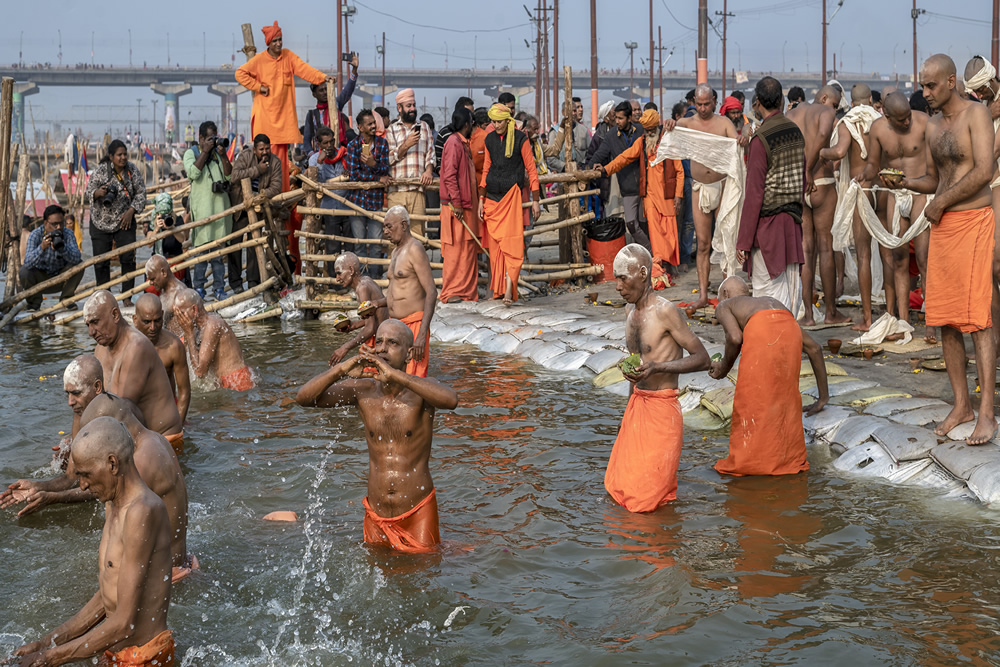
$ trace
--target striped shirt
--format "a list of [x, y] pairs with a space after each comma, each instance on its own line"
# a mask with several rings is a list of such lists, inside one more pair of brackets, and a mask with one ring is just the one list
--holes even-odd
[[[386, 138], [390, 150], [389, 161], [391, 168], [391, 177], [396, 180], [405, 179], [419, 179], [427, 168], [433, 169], [435, 165], [435, 155], [433, 141], [433, 133], [427, 124], [421, 121], [417, 121], [421, 129], [420, 137], [416, 145], [408, 149], [401, 159], [397, 155], [398, 147], [404, 142], [411, 131], [412, 126], [408, 127], [398, 120], [386, 128]], [[388, 191], [413, 191], [419, 189], [420, 185], [401, 185], [391, 187]]]

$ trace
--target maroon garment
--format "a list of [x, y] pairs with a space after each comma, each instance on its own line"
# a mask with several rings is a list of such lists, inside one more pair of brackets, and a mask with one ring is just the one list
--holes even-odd
[[752, 248], [760, 248], [771, 279], [775, 278], [783, 272], [789, 264], [804, 264], [804, 257], [801, 227], [789, 213], [782, 213], [772, 216], [760, 217], [767, 166], [766, 152], [760, 138], [754, 137], [749, 144], [744, 201], [737, 240], [737, 249], [746, 252], [747, 259], [743, 268], [750, 276], [752, 263]]
[[475, 180], [475, 169], [471, 152], [468, 141], [459, 132], [453, 132], [445, 143], [442, 154], [440, 174], [440, 199], [443, 206], [453, 202], [456, 208], [463, 209], [475, 210], [478, 196]]

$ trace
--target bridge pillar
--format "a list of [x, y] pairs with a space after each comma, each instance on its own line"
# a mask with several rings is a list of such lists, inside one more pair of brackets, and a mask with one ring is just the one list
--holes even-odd
[[238, 85], [220, 84], [216, 83], [208, 86], [208, 92], [220, 96], [221, 100], [221, 122], [219, 129], [219, 136], [233, 136], [237, 135], [238, 111], [237, 96], [248, 91], [244, 86]]
[[[380, 84], [366, 84], [357, 87], [355, 91], [361, 91], [364, 104], [366, 108], [372, 109], [376, 106], [381, 106], [386, 107], [385, 101], [382, 97], [382, 88]], [[386, 95], [397, 92], [398, 87], [394, 85], [387, 85], [385, 88]]]
[[175, 143], [178, 139], [178, 124], [180, 120], [178, 97], [192, 93], [192, 86], [186, 83], [178, 84], [151, 83], [150, 87], [153, 92], [164, 96], [164, 134], [167, 143]]
[[24, 97], [41, 92], [34, 82], [14, 83], [12, 102], [13, 100], [12, 139], [13, 143], [19, 144], [24, 133], [25, 120], [24, 111], [25, 102]]

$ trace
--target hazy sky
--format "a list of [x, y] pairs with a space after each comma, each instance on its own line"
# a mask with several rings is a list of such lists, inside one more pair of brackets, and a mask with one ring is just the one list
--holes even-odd
[[[212, 3], [178, 0], [165, 3], [92, 4], [68, 0], [38, 0], [28, 3], [6, 3], [0, 62], [25, 62], [57, 62], [61, 35], [63, 65], [91, 61], [92, 38], [94, 63], [128, 65], [130, 28], [133, 64], [168, 64], [168, 38], [170, 63], [184, 66], [217, 65], [233, 62], [234, 45], [241, 46], [240, 22], [252, 23], [259, 48], [264, 48], [260, 27], [278, 19], [287, 46], [319, 68], [328, 69], [335, 59], [336, 39], [335, 3], [331, 0], [280, 3], [249, 0], [237, 3]], [[349, 23], [351, 48], [361, 53], [361, 79], [378, 80], [375, 44], [386, 31], [386, 67], [448, 68], [532, 67], [534, 29], [520, 0], [508, 2], [464, 1], [346, 0], [358, 10]], [[792, 69], [820, 70], [821, 0], [730, 0], [728, 68], [756, 71]], [[846, 0], [829, 25], [829, 69], [835, 51], [840, 71], [892, 74], [894, 63], [901, 76], [912, 73], [911, 0]], [[978, 51], [989, 56], [991, 0], [917, 0], [929, 11], [918, 19], [919, 58], [940, 50], [951, 54], [960, 67]], [[637, 70], [648, 56], [648, 0], [597, 0], [599, 66], [628, 68], [627, 40], [640, 43], [634, 58]], [[29, 99], [39, 119], [63, 117], [76, 105], [75, 114], [136, 116], [136, 98], [143, 100], [143, 123], [148, 122], [153, 94], [147, 89], [45, 89]], [[696, 45], [697, 0], [653, 0], [654, 28], [662, 25], [664, 45], [676, 49], [664, 69], [693, 70]], [[589, 0], [560, 0], [560, 62], [581, 69], [589, 65]], [[219, 99], [200, 89], [181, 99], [182, 108], [217, 108]], [[708, 56], [711, 70], [719, 66], [720, 39], [710, 27]], [[443, 103], [446, 94], [454, 98], [459, 92], [426, 91], [428, 105]], [[708, 0], [710, 18], [723, 8], [722, 0]], [[249, 96], [242, 96], [240, 113], [243, 120], [248, 116]], [[113, 105], [119, 109], [105, 113], [94, 105]], [[828, 0], [831, 15], [837, 0]], [[538, 1], [524, 0], [533, 10]], [[488, 101], [480, 93], [477, 104]]]

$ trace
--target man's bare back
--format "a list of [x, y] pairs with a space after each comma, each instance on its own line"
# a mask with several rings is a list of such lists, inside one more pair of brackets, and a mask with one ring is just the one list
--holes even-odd
[[807, 192], [816, 180], [833, 177], [832, 163], [819, 159], [819, 151], [829, 145], [831, 134], [836, 121], [836, 113], [834, 109], [824, 104], [803, 102], [785, 113], [786, 117], [798, 126], [803, 135], [805, 143], [805, 153], [807, 157], [807, 165], [812, 168], [807, 174]]
[[196, 357], [192, 353], [192, 361], [196, 363], [195, 374], [202, 378], [207, 372], [211, 372], [219, 378], [223, 378], [245, 367], [246, 365], [239, 342], [231, 328], [222, 317], [213, 312], [205, 315], [204, 319], [199, 321], [196, 339], [198, 352]]

